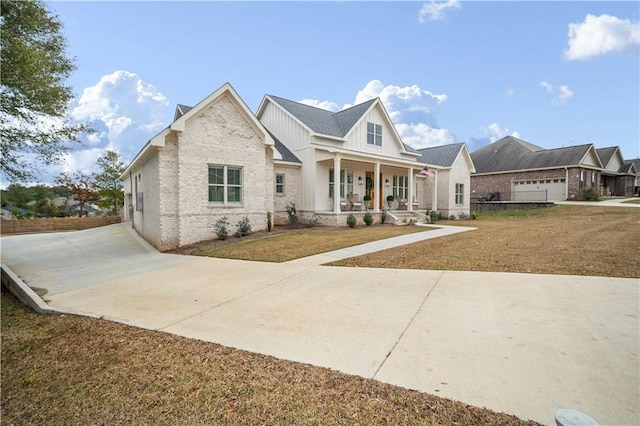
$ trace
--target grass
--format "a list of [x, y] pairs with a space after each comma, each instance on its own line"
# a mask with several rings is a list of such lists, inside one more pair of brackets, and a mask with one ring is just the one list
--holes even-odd
[[[473, 226], [478, 230], [412, 244], [362, 256], [336, 261], [331, 265], [415, 269], [490, 271], [625, 277], [640, 277], [640, 212], [630, 208], [561, 205], [547, 208], [481, 213], [476, 221], [442, 221], [441, 224]], [[247, 241], [230, 240], [214, 249], [201, 247], [200, 253], [210, 256], [241, 259], [280, 262], [360, 243], [393, 236], [393, 232], [412, 232], [426, 230], [422, 227], [384, 225], [371, 227], [331, 229], [317, 228], [283, 233], [270, 237], [262, 235]]]
[[282, 262], [335, 250], [342, 248], [356, 245], [409, 233], [426, 231], [433, 228], [413, 226], [402, 226], [384, 225], [377, 226], [354, 228], [321, 228], [296, 230], [271, 236], [267, 234], [261, 238], [224, 245], [210, 250], [204, 249], [199, 254], [203, 256], [248, 260], [275, 262]]
[[[640, 212], [631, 208], [561, 205], [542, 209], [522, 211], [482, 213], [476, 221], [463, 223], [479, 227], [478, 230], [418, 243], [335, 262], [332, 265], [413, 269], [458, 270], [604, 276], [615, 277], [640, 277]], [[441, 223], [461, 224], [457, 221]]]
[[640, 204], [640, 198], [636, 198], [638, 199], [629, 200], [622, 202], [625, 204]]
[[23, 306], [9, 293], [3, 291], [1, 302], [1, 346], [2, 424], [39, 425], [104, 424], [114, 425], [273, 424], [301, 425], [398, 424], [445, 425], [534, 425], [508, 415], [330, 370], [287, 361], [164, 333], [136, 328], [104, 320], [66, 315], [40, 315]]

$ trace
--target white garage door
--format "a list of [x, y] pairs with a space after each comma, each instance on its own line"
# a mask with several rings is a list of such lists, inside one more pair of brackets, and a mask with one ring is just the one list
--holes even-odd
[[514, 181], [512, 184], [512, 201], [561, 201], [566, 199], [566, 191], [565, 179], [540, 179], [536, 180], [530, 180]]

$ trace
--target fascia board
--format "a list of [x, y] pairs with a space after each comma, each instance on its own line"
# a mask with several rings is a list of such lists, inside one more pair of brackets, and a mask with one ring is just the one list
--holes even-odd
[[121, 175], [119, 179], [123, 180], [133, 168], [137, 167], [139, 162], [140, 163], [153, 153], [157, 148], [161, 148], [165, 146], [165, 141], [166, 137], [170, 134], [171, 130], [167, 127], [147, 142], [130, 163]]
[[[341, 159], [356, 161], [362, 161], [374, 163], [379, 162], [385, 165], [391, 165], [399, 167], [405, 167], [420, 168], [424, 167], [425, 163], [419, 163], [407, 160], [398, 159], [394, 157], [390, 157], [368, 154], [358, 151], [354, 151], [327, 146], [320, 146], [316, 145], [315, 149], [333, 154], [339, 154]], [[435, 170], [445, 169], [435, 165], [426, 164], [428, 168], [432, 168]]]

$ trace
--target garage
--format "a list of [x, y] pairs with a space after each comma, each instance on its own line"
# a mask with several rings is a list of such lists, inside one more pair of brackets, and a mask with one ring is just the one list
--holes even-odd
[[566, 199], [566, 182], [564, 178], [560, 179], [542, 179], [520, 180], [512, 182], [512, 201], [561, 201]]

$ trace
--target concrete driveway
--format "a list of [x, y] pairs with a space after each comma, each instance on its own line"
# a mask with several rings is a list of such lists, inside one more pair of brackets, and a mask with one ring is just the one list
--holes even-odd
[[[85, 231], [2, 237], [2, 262], [31, 287], [36, 289], [53, 309], [82, 313], [305, 363], [313, 364], [426, 392], [552, 425], [556, 409], [567, 408], [583, 411], [602, 424], [640, 424], [639, 325], [640, 283], [638, 279], [521, 274], [352, 268], [320, 266], [324, 262], [429, 237], [424, 233], [278, 264], [160, 254], [137, 237], [126, 224], [119, 224]], [[466, 230], [445, 227], [431, 236]]]

